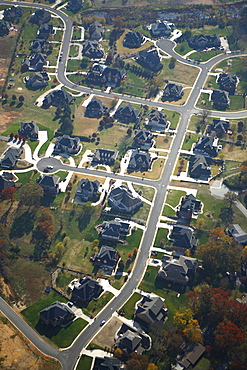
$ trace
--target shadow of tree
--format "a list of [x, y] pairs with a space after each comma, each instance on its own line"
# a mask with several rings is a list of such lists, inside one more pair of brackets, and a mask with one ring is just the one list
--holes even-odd
[[18, 217], [16, 217], [12, 226], [10, 233], [10, 238], [16, 238], [21, 237], [25, 234], [29, 234], [33, 229], [34, 228], [35, 212], [30, 212], [26, 211]]

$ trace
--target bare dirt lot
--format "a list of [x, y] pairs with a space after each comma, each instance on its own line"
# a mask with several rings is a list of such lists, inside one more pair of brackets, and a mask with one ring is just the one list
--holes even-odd
[[120, 328], [122, 324], [122, 321], [117, 317], [113, 317], [103, 328], [99, 333], [93, 340], [94, 343], [104, 348], [107, 347], [107, 348], [111, 348], [114, 344], [114, 336], [115, 334]]

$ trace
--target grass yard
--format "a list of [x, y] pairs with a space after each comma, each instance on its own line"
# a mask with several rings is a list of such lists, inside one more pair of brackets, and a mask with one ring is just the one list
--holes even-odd
[[71, 57], [75, 57], [79, 55], [78, 54], [79, 46], [77, 45], [71, 45], [70, 47], [69, 54]]
[[108, 302], [112, 299], [114, 295], [110, 292], [106, 293], [105, 293], [97, 300], [92, 300], [87, 306], [82, 308], [83, 311], [86, 315], [91, 316], [95, 316], [102, 310], [104, 306], [106, 306]]
[[230, 96], [230, 110], [233, 111], [237, 111], [241, 110], [241, 111], [245, 109], [245, 98], [243, 96], [239, 96], [235, 95], [234, 96]]
[[153, 162], [152, 166], [151, 171], [145, 172], [139, 172], [141, 171], [135, 172], [131, 172], [131, 175], [139, 177], [144, 177], [142, 178], [153, 180], [157, 180], [160, 178], [162, 170], [163, 170], [164, 166], [164, 159], [159, 158]]
[[[201, 93], [197, 102], [197, 105], [195, 105], [199, 108], [208, 110], [212, 110], [212, 106], [212, 104], [209, 100], [209, 94], [207, 93]], [[214, 110], [218, 110], [215, 108], [213, 108]]]
[[[120, 254], [122, 260], [123, 260], [125, 264], [125, 266], [128, 259], [128, 255], [131, 251], [132, 254], [134, 248], [138, 248], [140, 244], [143, 232], [141, 229], [136, 229], [138, 230], [132, 230], [132, 234], [126, 238], [126, 240], [128, 244], [127, 245], [119, 244], [116, 245], [116, 248]], [[128, 268], [130, 267], [126, 266], [126, 270], [130, 269]]]
[[193, 369], [194, 370], [209, 370], [211, 366], [210, 362], [207, 358], [203, 357], [203, 359], [202, 357]]
[[199, 71], [198, 68], [189, 66], [184, 64], [177, 61], [176, 61], [174, 70], [169, 68], [169, 63], [170, 63], [169, 59], [164, 59], [166, 60], [162, 60], [163, 68], [160, 72], [159, 75], [161, 77], [165, 80], [169, 80], [169, 82], [174, 82], [182, 84], [184, 84], [184, 88], [186, 86], [193, 86]]
[[92, 357], [86, 355], [82, 355], [76, 368], [76, 370], [90, 370], [91, 368], [92, 363], [93, 359]]
[[119, 289], [122, 287], [125, 282], [125, 277], [120, 275], [115, 275], [115, 280], [112, 285], [114, 288]]
[[220, 36], [227, 36], [231, 34], [232, 28], [231, 26], [225, 27], [226, 28], [221, 28], [218, 26], [212, 26], [206, 25], [202, 28], [196, 29], [192, 29], [192, 35], [200, 34], [211, 35], [216, 34]]
[[145, 98], [149, 90], [148, 86], [149, 82], [149, 80], [140, 77], [128, 70], [127, 73], [127, 79], [122, 82], [120, 86], [120, 87], [113, 89], [117, 93], [123, 93]]
[[162, 110], [163, 113], [167, 115], [167, 120], [170, 121], [170, 127], [168, 128], [172, 129], [176, 129], [180, 118], [180, 114], [176, 112], [168, 110]]
[[[66, 71], [69, 72], [76, 72], [80, 70], [81, 70], [81, 60], [73, 59], [69, 59], [67, 63], [67, 67]], [[80, 80], [82, 77], [83, 76], [80, 76]]]
[[141, 191], [142, 193], [141, 195], [148, 200], [152, 202], [154, 197], [155, 191], [155, 189], [151, 187], [147, 186], [142, 186], [137, 184], [133, 184], [134, 189], [137, 191]]
[[125, 314], [124, 315], [126, 318], [131, 320], [133, 315], [135, 312], [135, 306], [138, 301], [142, 298], [141, 294], [135, 292], [131, 297], [124, 305], [120, 310], [120, 311], [123, 310]]
[[201, 62], [205, 62], [217, 55], [220, 54], [221, 54], [225, 51], [223, 50], [207, 50], [209, 51], [201, 52], [197, 52], [193, 53], [188, 57], [192, 60], [200, 61]]
[[197, 141], [200, 136], [199, 134], [189, 133], [188, 132], [185, 136], [184, 141], [182, 146], [182, 150], [191, 150], [193, 144]]
[[177, 44], [177, 45], [174, 50], [179, 54], [182, 55], [184, 55], [193, 50], [194, 49], [190, 48], [187, 41], [184, 41], [184, 42]]
[[[168, 132], [166, 136], [159, 136], [159, 135], [154, 139], [157, 150], [162, 149], [169, 149], [173, 138], [170, 136], [170, 132], [169, 134]], [[164, 154], [166, 154], [165, 152]]]
[[172, 206], [173, 207], [177, 207], [180, 202], [181, 197], [187, 194], [185, 193], [187, 192], [180, 190], [170, 190], [168, 194], [166, 199], [166, 203]]
[[170, 206], [170, 205], [165, 204], [165, 205], [162, 212], [162, 216], [168, 216], [166, 217], [172, 216], [170, 217], [176, 216], [176, 214], [175, 210], [171, 207]]
[[164, 239], [166, 244], [168, 243], [169, 246], [170, 242], [168, 241], [167, 234], [169, 230], [170, 229], [164, 228], [159, 228], [156, 234], [155, 240], [154, 242], [154, 246], [157, 247], [161, 247], [160, 239]]
[[197, 131], [199, 127], [200, 129], [201, 134], [203, 130], [203, 133], [207, 124], [208, 125], [212, 123], [214, 118], [212, 117], [207, 117], [206, 119], [206, 123], [202, 125], [200, 124], [201, 120], [201, 116], [199, 115], [192, 115], [190, 118], [188, 129], [189, 130], [197, 132]]
[[125, 35], [131, 30], [125, 30], [123, 34], [121, 36], [116, 42], [117, 48], [117, 53], [120, 55], [126, 55], [134, 53], [138, 53], [138, 52], [147, 48], [153, 45], [153, 42], [149, 41], [147, 41], [143, 44], [142, 44], [140, 48], [134, 49], [130, 49], [123, 46], [123, 41], [125, 37]]
[[[241, 162], [245, 160], [246, 160], [247, 154], [247, 148], [243, 149], [243, 147], [237, 146], [233, 144], [224, 143], [222, 151], [220, 153], [222, 156], [224, 160], [234, 161]], [[238, 163], [235, 163], [235, 166], [234, 166], [234, 162], [232, 167], [236, 167], [238, 166]]]

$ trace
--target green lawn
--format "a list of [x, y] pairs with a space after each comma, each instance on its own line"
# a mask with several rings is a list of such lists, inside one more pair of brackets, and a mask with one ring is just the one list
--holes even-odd
[[190, 48], [187, 41], [185, 41], [183, 42], [178, 44], [175, 48], [175, 50], [178, 54], [183, 55], [187, 54], [188, 52], [193, 50], [194, 49]]
[[135, 190], [137, 191], [141, 191], [142, 193], [141, 195], [148, 200], [152, 202], [154, 197], [155, 191], [155, 189], [151, 187], [139, 185], [137, 184], [133, 184]]
[[196, 60], [201, 62], [205, 62], [217, 55], [222, 53], [225, 51], [221, 50], [207, 50], [209, 51], [201, 52], [197, 52], [193, 53], [188, 57], [192, 60]]
[[211, 366], [210, 365], [210, 361], [206, 358], [202, 357], [204, 358], [201, 358], [199, 362], [197, 363], [195, 367], [193, 367], [193, 370], [209, 370]]
[[132, 319], [132, 317], [135, 312], [135, 308], [136, 302], [138, 302], [141, 298], [142, 296], [138, 293], [134, 293], [128, 301], [122, 306], [121, 310], [123, 310], [125, 314], [123, 315], [128, 319]]
[[162, 216], [168, 216], [166, 217], [172, 216], [170, 217], [176, 216], [176, 212], [168, 205], [166, 204], [163, 209], [162, 214]]
[[180, 202], [181, 197], [185, 195], [186, 195], [186, 193], [185, 191], [177, 190], [170, 190], [168, 194], [166, 199], [166, 203], [167, 203], [173, 207], [176, 207]]
[[197, 68], [183, 64], [177, 61], [174, 68], [170, 70], [169, 66], [170, 60], [168, 59], [164, 59], [163, 61], [162, 59], [163, 69], [159, 72], [159, 76], [167, 80], [175, 82], [181, 83], [187, 86], [193, 86], [194, 83], [198, 74], [198, 68]]
[[93, 359], [93, 358], [86, 355], [82, 355], [77, 366], [76, 370], [90, 370], [91, 368], [92, 363]]
[[92, 300], [86, 307], [82, 307], [83, 312], [87, 315], [90, 316], [96, 316], [103, 308], [113, 297], [113, 294], [109, 292], [108, 293], [103, 295], [97, 300], [96, 301]]
[[171, 123], [169, 128], [172, 129], [176, 129], [180, 118], [180, 114], [179, 113], [168, 110], [163, 109], [162, 112], [167, 115], [167, 120]]
[[200, 135], [192, 133], [187, 133], [185, 136], [185, 138], [182, 146], [182, 150], [190, 150], [193, 144], [197, 141], [200, 136]]
[[155, 247], [161, 247], [160, 242], [161, 239], [165, 239], [166, 243], [168, 242], [167, 235], [167, 234], [169, 230], [166, 228], [159, 228], [157, 232], [154, 244]]
[[[142, 237], [143, 231], [139, 229], [135, 230], [132, 230], [132, 234], [126, 238], [128, 245], [118, 244], [117, 244], [116, 248], [119, 252], [122, 260], [123, 260], [125, 264], [128, 259], [128, 254], [129, 252], [133, 252], [134, 247], [138, 248]], [[126, 268], [129, 269], [129, 267]]]

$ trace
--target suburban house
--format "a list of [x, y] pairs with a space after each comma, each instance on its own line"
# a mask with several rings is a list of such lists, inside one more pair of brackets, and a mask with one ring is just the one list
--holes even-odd
[[82, 7], [82, 0], [69, 0], [66, 7], [67, 9], [68, 10], [74, 13], [78, 12]]
[[76, 196], [80, 197], [82, 201], [87, 201], [93, 198], [97, 193], [99, 189], [100, 184], [98, 180], [92, 181], [88, 179], [81, 179], [78, 184], [76, 192]]
[[0, 24], [0, 36], [7, 36], [10, 32], [11, 28], [11, 24], [7, 21], [1, 21]]
[[80, 280], [78, 284], [74, 286], [72, 293], [71, 301], [74, 302], [89, 302], [92, 300], [97, 300], [102, 292], [103, 292], [103, 289], [101, 285], [95, 280], [90, 277], [87, 276]]
[[158, 322], [162, 325], [167, 315], [167, 309], [164, 304], [164, 300], [157, 296], [143, 296], [142, 301], [137, 304], [137, 308], [135, 312], [134, 317], [140, 319], [144, 322], [149, 325], [152, 325], [153, 323]]
[[138, 130], [135, 135], [134, 138], [135, 145], [142, 148], [149, 149], [153, 144], [153, 140], [154, 136], [150, 131], [146, 130]]
[[230, 95], [234, 95], [238, 81], [238, 79], [236, 75], [226, 73], [222, 72], [224, 73], [220, 73], [217, 79], [217, 84], [219, 84], [220, 90], [224, 90], [229, 92]]
[[224, 109], [228, 108], [230, 103], [229, 94], [227, 91], [219, 90], [213, 90], [213, 91], [211, 95], [211, 99], [210, 101], [214, 104], [212, 105], [220, 109]]
[[49, 37], [53, 32], [53, 25], [51, 24], [43, 23], [40, 27], [38, 32], [37, 34], [40, 39], [48, 39]]
[[87, 40], [84, 45], [82, 52], [82, 55], [91, 59], [92, 60], [96, 59], [100, 59], [104, 57], [104, 50], [101, 48], [100, 47], [97, 41], [93, 41]]
[[115, 348], [119, 348], [129, 354], [133, 352], [137, 352], [138, 354], [142, 354], [145, 350], [149, 350], [151, 347], [151, 341], [150, 337], [145, 334], [141, 329], [138, 329], [131, 327], [124, 323], [121, 327], [116, 334], [118, 338], [115, 343]]
[[128, 170], [129, 172], [134, 171], [139, 171], [144, 172], [142, 171], [147, 171], [150, 169], [151, 165], [152, 162], [150, 153], [142, 151], [141, 151], [138, 149], [134, 151], [133, 150], [129, 161], [128, 168]]
[[42, 71], [44, 64], [45, 66], [47, 54], [37, 53], [30, 55], [30, 56], [23, 59], [21, 67], [22, 72], [28, 71], [29, 70], [38, 71]]
[[237, 224], [233, 224], [227, 227], [226, 232], [230, 237], [233, 237], [235, 241], [239, 244], [247, 245], [247, 233], [244, 232], [241, 227]]
[[213, 119], [213, 122], [210, 126], [210, 130], [216, 132], [214, 133], [218, 136], [216, 137], [221, 137], [225, 134], [229, 133], [230, 125], [229, 121], [227, 121], [220, 119]]
[[172, 232], [169, 238], [173, 241], [173, 246], [177, 248], [181, 248], [183, 250], [193, 250], [196, 248], [197, 244], [197, 239], [196, 239], [192, 228], [181, 226], [175, 225], [177, 226], [173, 226]]
[[125, 36], [123, 42], [123, 46], [127, 48], [139, 48], [144, 41], [145, 40], [144, 35], [137, 31], [132, 31], [134, 32], [128, 32]]
[[47, 52], [49, 44], [49, 42], [43, 39], [37, 39], [33, 41], [29, 49], [33, 53], [43, 53]]
[[182, 86], [178, 85], [174, 83], [168, 83], [165, 87], [163, 93], [162, 99], [165, 100], [177, 100], [181, 99], [183, 95]]
[[201, 201], [197, 200], [194, 195], [190, 194], [188, 194], [183, 197], [182, 197], [180, 205], [178, 208], [177, 212], [177, 216], [180, 218], [190, 219], [191, 218], [193, 214], [198, 214], [201, 210], [202, 205]]
[[184, 344], [181, 346], [183, 350], [183, 354], [178, 356], [177, 359], [177, 365], [179, 365], [179, 369], [183, 370], [184, 369], [192, 369], [197, 363], [205, 352], [205, 348], [201, 343], [197, 343], [197, 344], [186, 345]]
[[122, 370], [121, 361], [115, 357], [107, 357], [105, 356], [104, 358], [96, 357], [95, 356], [95, 360], [93, 370]]
[[54, 327], [68, 324], [70, 322], [75, 318], [75, 315], [71, 309], [66, 305], [60, 302], [57, 301], [53, 303], [48, 307], [39, 312], [40, 318], [41, 321], [47, 325], [51, 325]]
[[130, 225], [126, 222], [118, 221], [106, 221], [101, 224], [96, 226], [96, 229], [101, 239], [103, 239], [114, 242], [114, 243], [119, 242], [121, 242], [123, 238], [125, 238], [128, 233]]
[[32, 72], [25, 78], [26, 86], [29, 90], [34, 90], [41, 89], [47, 86], [48, 84], [48, 82], [47, 82], [49, 78], [47, 73], [45, 72]]
[[126, 71], [124, 70], [116, 70], [118, 69], [108, 67], [104, 65], [94, 64], [91, 68], [89, 72], [87, 73], [86, 80], [87, 84], [94, 84], [102, 86], [112, 87], [113, 88], [119, 86], [121, 82], [125, 77], [126, 79]]
[[60, 179], [58, 176], [54, 175], [50, 176], [42, 174], [41, 174], [39, 178], [36, 181], [44, 190], [45, 193], [50, 195], [52, 196], [56, 196], [59, 192], [59, 185]]
[[151, 110], [151, 111], [148, 118], [147, 127], [148, 128], [152, 131], [156, 132], [160, 132], [165, 131], [165, 130], [168, 126], [168, 123], [166, 114], [162, 113], [161, 111], [155, 110]]
[[0, 176], [0, 192], [4, 190], [8, 187], [15, 187], [15, 183], [16, 182], [12, 181], [13, 177], [12, 173], [7, 172], [3, 172]]
[[206, 157], [200, 154], [195, 154], [190, 157], [189, 166], [189, 171], [188, 169], [189, 175], [193, 178], [200, 179], [206, 181], [207, 181], [211, 174], [210, 166], [212, 161], [210, 157]]
[[64, 153], [70, 155], [75, 155], [79, 152], [80, 148], [80, 141], [79, 137], [73, 137], [73, 138], [67, 135], [63, 135], [63, 136], [57, 138], [57, 139], [54, 146], [53, 154], [59, 154]]
[[21, 7], [16, 6], [12, 6], [12, 7], [5, 9], [3, 13], [4, 19], [4, 20], [8, 21], [12, 21], [22, 16], [24, 12]]
[[0, 165], [2, 168], [13, 169], [15, 166], [18, 159], [22, 153], [22, 149], [14, 148], [9, 148], [5, 151], [3, 159], [1, 159]]
[[175, 259], [171, 256], [163, 256], [162, 260], [163, 264], [158, 273], [158, 277], [162, 279], [171, 284], [177, 284], [185, 287], [194, 277], [196, 271], [198, 266], [198, 262], [197, 259], [180, 255], [179, 259]]
[[38, 9], [34, 14], [32, 17], [32, 22], [40, 24], [41, 23], [48, 23], [51, 19], [51, 15], [49, 11], [47, 11], [43, 8], [44, 9]]
[[141, 112], [140, 111], [133, 108], [131, 104], [129, 104], [125, 106], [119, 106], [116, 111], [114, 115], [114, 118], [118, 120], [119, 122], [128, 123], [135, 123], [139, 117]]
[[20, 129], [18, 130], [18, 134], [32, 141], [34, 141], [38, 140], [39, 127], [38, 126], [35, 121], [31, 121], [27, 122], [21, 122], [20, 125]]
[[216, 157], [218, 154], [219, 149], [218, 142], [219, 139], [217, 137], [207, 136], [201, 136], [195, 144], [193, 150], [194, 153], [196, 154], [200, 154], [204, 156]]
[[136, 61], [145, 68], [152, 71], [157, 72], [163, 68], [163, 66], [161, 62], [160, 63], [160, 58], [157, 50], [155, 49], [147, 51], [140, 51], [136, 58]]
[[95, 97], [93, 97], [87, 106], [84, 114], [87, 117], [94, 118], [98, 118], [102, 117], [102, 115], [106, 113], [107, 109], [107, 107], [103, 104], [101, 100]]
[[88, 29], [90, 37], [90, 40], [93, 41], [95, 40], [98, 41], [103, 37], [104, 33], [104, 28], [102, 24], [99, 21], [95, 20], [89, 27]]
[[92, 162], [94, 162], [104, 164], [113, 165], [118, 156], [118, 152], [117, 150], [113, 150], [107, 149], [103, 148], [105, 149], [96, 149], [92, 158]]
[[115, 248], [108, 246], [103, 245], [100, 249], [98, 253], [97, 253], [91, 257], [91, 261], [93, 261], [94, 265], [99, 267], [99, 268], [104, 270], [107, 274], [111, 275], [115, 268], [120, 257], [118, 252]]
[[51, 106], [59, 107], [64, 108], [65, 105], [69, 105], [70, 104], [75, 100], [71, 94], [64, 90], [60, 90], [54, 90], [52, 91], [44, 97], [43, 104], [43, 106], [41, 107], [47, 108]]
[[175, 26], [174, 24], [169, 22], [170, 21], [165, 21], [157, 20], [155, 24], [151, 24], [149, 27], [151, 35], [154, 37], [169, 37], [173, 31]]
[[125, 212], [129, 213], [135, 210], [141, 206], [142, 202], [140, 198], [139, 197], [135, 197], [129, 189], [124, 185], [120, 185], [119, 187], [115, 187], [110, 191], [109, 198], [109, 202], [111, 206], [121, 212]]
[[189, 46], [193, 49], [200, 50], [202, 50], [206, 48], [210, 48], [215, 47], [213, 48], [218, 48], [221, 46], [221, 42], [219, 36], [215, 34], [211, 36], [212, 35], [207, 35], [202, 34], [198, 35], [195, 35], [190, 38], [188, 42]]

